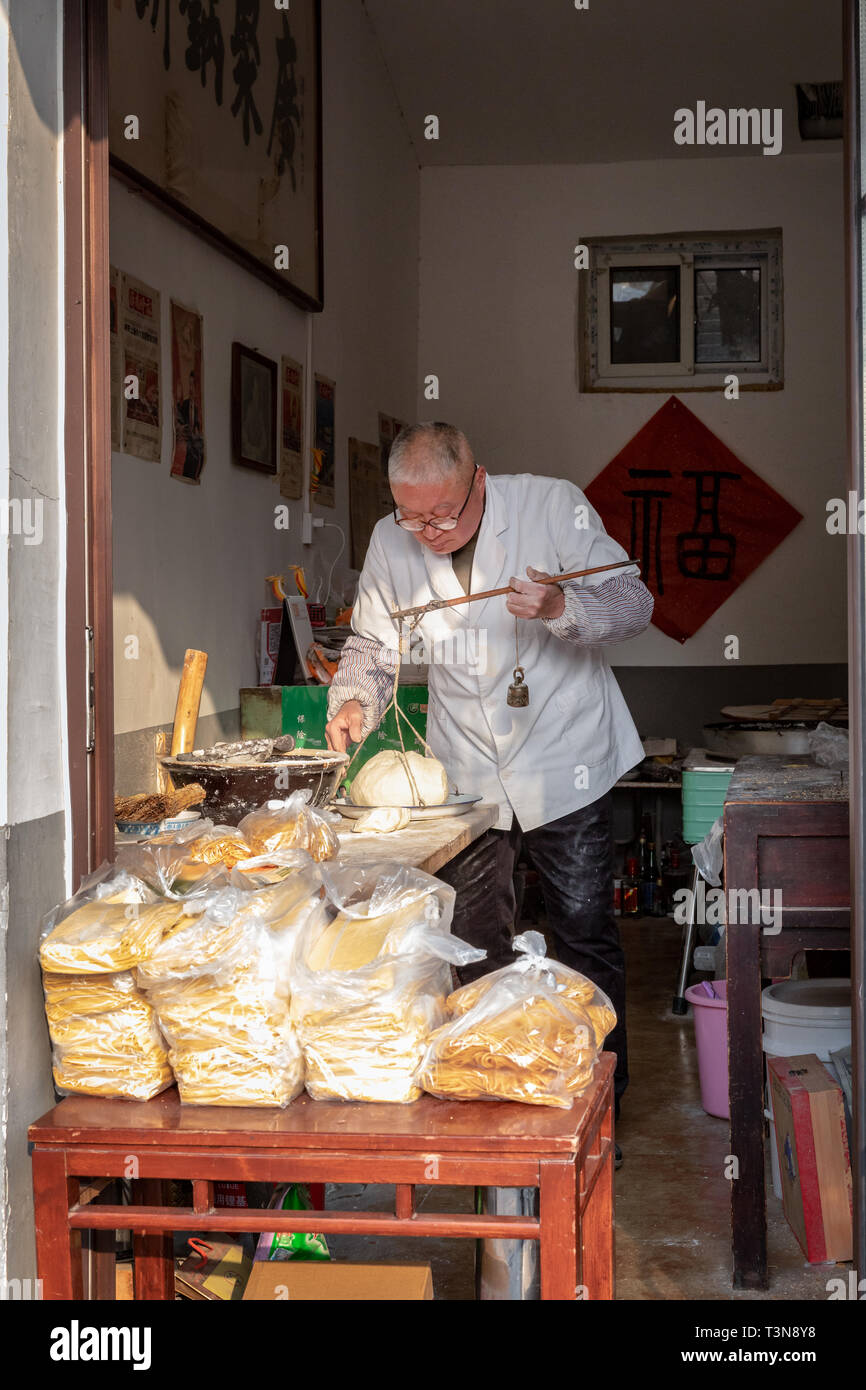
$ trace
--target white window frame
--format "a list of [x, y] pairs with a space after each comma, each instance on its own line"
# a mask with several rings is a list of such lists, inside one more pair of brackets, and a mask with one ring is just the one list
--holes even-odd
[[[643, 237], [581, 238], [589, 250], [589, 269], [582, 273], [579, 297], [579, 344], [578, 381], [581, 390], [589, 392], [718, 390], [727, 387], [730, 376], [736, 376], [740, 390], [783, 388], [783, 319], [782, 234], [779, 228], [749, 232], [687, 233]], [[620, 364], [610, 363], [610, 272], [611, 268], [677, 265], [680, 269], [680, 360], [674, 363]], [[695, 271], [703, 269], [757, 268], [761, 270], [761, 358], [759, 362], [698, 363], [694, 361], [696, 320]]]
[[680, 357], [677, 361], [652, 363], [652, 377], [681, 376], [694, 370], [694, 278], [692, 266], [693, 258], [688, 254], [664, 252], [656, 256], [652, 253], [622, 254], [606, 254], [599, 257], [598, 292], [599, 370], [603, 379], [630, 378], [646, 378], [648, 364], [613, 364], [610, 359], [611, 326], [610, 321], [610, 269], [649, 266], [664, 268], [672, 265], [680, 269], [679, 317]]

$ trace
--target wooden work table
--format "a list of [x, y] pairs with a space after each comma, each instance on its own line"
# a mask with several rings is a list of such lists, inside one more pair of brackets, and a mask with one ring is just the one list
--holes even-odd
[[794, 956], [805, 949], [836, 949], [849, 947], [850, 895], [848, 773], [817, 766], [808, 755], [752, 755], [738, 760], [725, 799], [725, 891], [756, 889], [781, 892], [780, 923], [729, 922], [726, 933], [726, 953], [731, 1154], [739, 1160], [739, 1175], [731, 1184], [733, 1287], [740, 1289], [762, 1289], [768, 1286], [764, 1173], [764, 1125], [761, 979], [790, 975]]
[[352, 820], [342, 817], [342, 826], [336, 827], [340, 840], [339, 862], [350, 864], [362, 864], [387, 859], [434, 875], [464, 849], [497, 823], [499, 813], [497, 805], [481, 802], [462, 815], [414, 822], [406, 829], [388, 834], [354, 833]]

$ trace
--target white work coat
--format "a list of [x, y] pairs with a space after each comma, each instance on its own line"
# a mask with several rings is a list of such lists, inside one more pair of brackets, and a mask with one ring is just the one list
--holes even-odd
[[[600, 646], [586, 646], [554, 635], [542, 619], [515, 619], [502, 596], [427, 613], [417, 629], [429, 667], [428, 743], [461, 793], [475, 794], [500, 806], [498, 829], [509, 829], [513, 813], [524, 831], [547, 824], [602, 797], [619, 777], [643, 759], [642, 745], [624, 699]], [[472, 565], [471, 590], [481, 591], [507, 585], [512, 576], [526, 579], [526, 566], [554, 575], [627, 559], [623, 548], [607, 535], [597, 514], [577, 487], [564, 480], [523, 474], [486, 477], [486, 502]], [[393, 611], [463, 594], [449, 555], [436, 555], [396, 523], [392, 514], [376, 523], [365, 561], [351, 623], [356, 634], [396, 648], [401, 638], [401, 625], [390, 617]], [[515, 624], [529, 698], [528, 708], [510, 707], [506, 698], [515, 665]], [[578, 582], [595, 586], [612, 575], [601, 574]], [[408, 628], [402, 628], [404, 660], [409, 653]], [[610, 573], [637, 574], [633, 567]]]

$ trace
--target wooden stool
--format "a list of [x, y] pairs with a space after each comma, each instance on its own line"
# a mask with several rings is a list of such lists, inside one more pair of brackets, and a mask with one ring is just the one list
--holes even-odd
[[[174, 1298], [173, 1231], [231, 1232], [292, 1231], [396, 1236], [539, 1239], [542, 1299], [613, 1299], [613, 1054], [603, 1053], [591, 1088], [567, 1110], [502, 1102], [451, 1102], [427, 1096], [408, 1106], [313, 1101], [303, 1094], [285, 1110], [182, 1106], [174, 1088], [146, 1103], [68, 1097], [30, 1127], [35, 1207], [37, 1263], [45, 1299], [81, 1299], [81, 1230], [133, 1229], [136, 1299]], [[218, 1180], [238, 1181], [393, 1184], [396, 1188], [395, 1212], [295, 1211], [213, 1208], [213, 1183]], [[539, 1217], [416, 1213], [416, 1185], [539, 1187]], [[81, 1202], [86, 1180], [121, 1176], [133, 1179], [134, 1206]], [[164, 1206], [160, 1188], [166, 1179], [192, 1180], [192, 1208]]]

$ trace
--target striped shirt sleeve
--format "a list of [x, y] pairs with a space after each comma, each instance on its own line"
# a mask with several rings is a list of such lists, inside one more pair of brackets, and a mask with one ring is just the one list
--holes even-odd
[[328, 719], [333, 718], [342, 705], [351, 700], [359, 701], [363, 711], [363, 736], [377, 728], [393, 693], [394, 676], [399, 659], [398, 651], [373, 639], [351, 635], [344, 645], [337, 671], [329, 688], [328, 703]]
[[625, 641], [645, 630], [651, 620], [654, 604], [653, 596], [636, 574], [614, 576], [595, 586], [583, 586], [575, 582], [566, 582], [561, 585], [565, 598], [564, 614], [555, 619], [544, 619], [545, 625], [556, 637], [581, 645], [602, 645]]

